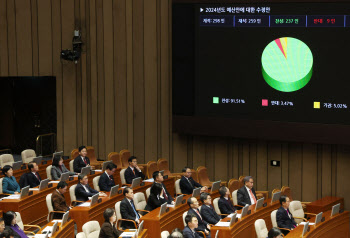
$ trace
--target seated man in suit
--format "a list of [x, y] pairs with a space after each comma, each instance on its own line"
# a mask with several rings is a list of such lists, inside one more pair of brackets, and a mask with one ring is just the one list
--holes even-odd
[[194, 180], [191, 176], [192, 174], [191, 169], [188, 167], [186, 167], [182, 169], [182, 171], [183, 175], [180, 180], [180, 188], [183, 194], [192, 194], [194, 188], [202, 188], [203, 186], [195, 181]]
[[142, 179], [142, 181], [145, 177], [145, 176], [142, 172], [140, 168], [138, 167], [137, 163], [137, 159], [135, 156], [131, 156], [128, 160], [129, 166], [125, 171], [124, 175], [127, 184], [132, 184], [132, 180], [135, 178], [141, 177]]
[[94, 195], [99, 193], [99, 195], [102, 196], [106, 196], [106, 194], [102, 192], [99, 192], [91, 188], [88, 183], [88, 179], [87, 175], [81, 174], [79, 174], [78, 177], [79, 182], [77, 185], [75, 189], [75, 193], [77, 201], [82, 201], [84, 202], [89, 200], [89, 197], [91, 197]]
[[28, 173], [27, 174], [27, 181], [30, 188], [33, 188], [40, 185], [41, 179], [41, 178], [38, 172], [37, 172], [39, 168], [38, 169], [38, 165], [34, 162], [30, 162], [29, 164], [28, 162], [28, 168], [30, 172]]
[[251, 205], [255, 204], [257, 201], [256, 195], [255, 191], [253, 187], [253, 178], [250, 176], [246, 176], [243, 180], [243, 181], [245, 185], [237, 191], [237, 196], [238, 204], [242, 206], [246, 206], [246, 204]]
[[113, 186], [115, 186], [115, 182], [113, 176], [117, 168], [117, 166], [113, 163], [108, 163], [106, 167], [105, 173], [103, 173], [100, 177], [100, 179], [98, 183], [99, 186], [101, 191], [110, 191]]
[[163, 183], [164, 179], [162, 173], [159, 172], [161, 171], [155, 171], [152, 176], [153, 176], [154, 182], [154, 184], [152, 186], [157, 183], [158, 183], [162, 186], [163, 190], [163, 196], [167, 203], [170, 204], [174, 204], [173, 198], [167, 190], [164, 184]]
[[215, 224], [219, 222], [221, 218], [220, 217], [216, 212], [213, 206], [212, 205], [212, 201], [211, 197], [209, 193], [202, 193], [200, 196], [200, 198], [203, 204], [201, 208], [201, 212], [200, 213], [202, 216], [203, 220], [204, 220], [210, 224]]
[[[276, 218], [277, 222], [279, 228], [285, 228], [291, 230], [293, 230], [297, 225], [297, 224], [294, 219], [292, 214], [291, 214], [289, 210], [290, 200], [288, 196], [282, 195], [279, 200], [281, 205], [276, 214]], [[290, 232], [287, 230], [286, 230], [283, 229], [282, 231], [284, 235], [286, 235]]]
[[198, 233], [194, 230], [198, 228], [198, 221], [196, 216], [191, 214], [187, 214], [185, 218], [186, 227], [184, 228], [183, 232], [183, 236], [186, 238], [198, 238], [200, 237]]
[[[54, 212], [55, 211], [60, 211], [65, 212], [69, 210], [70, 208], [66, 203], [66, 201], [64, 195], [64, 194], [67, 190], [68, 186], [66, 182], [62, 181], [60, 181], [57, 185], [57, 189], [52, 193], [52, 197], [51, 198]], [[53, 219], [62, 219], [63, 213], [62, 214], [58, 213], [54, 213]]]
[[81, 169], [87, 166], [90, 166], [90, 161], [88, 157], [86, 156], [87, 154], [87, 150], [85, 146], [81, 146], [78, 148], [79, 152], [79, 156], [77, 156], [74, 160], [73, 164], [74, 172], [79, 173], [81, 173]]
[[[235, 212], [236, 210], [231, 201], [229, 196], [230, 194], [230, 192], [228, 188], [224, 186], [221, 186], [219, 190], [220, 198], [218, 202], [218, 204], [220, 211], [221, 214], [231, 214]], [[223, 217], [226, 217], [228, 215], [223, 215]]]
[[[138, 226], [141, 216], [137, 211], [133, 201], [133, 195], [134, 197], [133, 190], [129, 187], [125, 187], [123, 191], [123, 195], [126, 197], [121, 201], [120, 206], [120, 211], [122, 218], [123, 219], [125, 219], [134, 220]], [[126, 221], [122, 221], [122, 227], [125, 229], [135, 229], [134, 223]]]
[[195, 215], [198, 221], [198, 228], [196, 228], [196, 231], [203, 231], [205, 234], [207, 238], [210, 238], [210, 227], [208, 222], [206, 222], [200, 214], [199, 211], [199, 205], [198, 200], [194, 197], [190, 197], [189, 199], [188, 197], [187, 204], [188, 204], [190, 208], [188, 212], [188, 214], [192, 214]]

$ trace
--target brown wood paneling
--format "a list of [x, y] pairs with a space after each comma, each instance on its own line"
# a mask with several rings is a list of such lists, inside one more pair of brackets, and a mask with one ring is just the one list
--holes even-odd
[[302, 201], [308, 201], [313, 202], [311, 201], [317, 200], [317, 146], [318, 145], [314, 144], [305, 143], [303, 146], [303, 152], [302, 173]]
[[214, 170], [215, 172], [214, 177], [210, 177], [211, 182], [212, 181], [220, 180], [224, 181], [227, 181], [228, 175], [228, 169], [227, 165], [228, 163], [228, 159], [227, 138], [218, 138], [215, 143], [215, 159], [214, 168], [210, 168], [210, 170]]
[[204, 137], [196, 136], [194, 136], [193, 139], [193, 167], [195, 168], [205, 165], [205, 161], [206, 149], [205, 150], [206, 145], [206, 141]]
[[271, 162], [272, 160], [281, 161], [281, 143], [277, 142], [271, 142], [269, 143], [268, 144], [268, 162], [267, 160], [268, 166], [268, 190], [271, 191], [276, 188], [281, 188], [281, 167], [279, 166], [271, 166]]
[[[210, 178], [215, 178], [215, 144], [216, 138], [214, 137], [206, 137], [206, 159], [205, 166], [211, 169], [208, 169], [208, 174]], [[175, 147], [174, 150], [176, 149]]]
[[250, 142], [249, 145], [249, 174], [254, 178], [256, 178], [257, 172], [257, 144], [254, 142]]
[[7, 27], [8, 57], [9, 75], [7, 76], [17, 76], [17, 66], [18, 68], [17, 61], [17, 48], [16, 21], [16, 15], [15, 4], [15, 0], [7, 0], [7, 5], [6, 3], [7, 9]]
[[302, 152], [302, 144], [298, 143], [291, 143], [289, 149], [289, 186], [292, 190], [293, 199], [296, 200], [301, 200], [302, 194], [302, 161], [303, 157]]
[[240, 175], [239, 170], [239, 165], [238, 167], [239, 161], [239, 149], [238, 145], [237, 140], [233, 139], [231, 143], [232, 151], [232, 162], [233, 160], [232, 167], [233, 173], [232, 177], [238, 179]]
[[8, 41], [7, 43], [8, 38], [8, 34], [7, 11], [7, 5], [6, 0], [0, 0], [0, 76], [7, 76], [9, 75], [8, 66], [9, 68], [8, 59]]
[[[350, 147], [345, 145], [338, 145], [337, 174], [337, 178], [336, 182], [337, 186], [337, 196], [342, 197], [347, 197], [348, 194], [350, 194], [350, 186], [348, 186], [347, 182], [349, 178], [350, 165], [349, 161], [350, 155]], [[344, 199], [344, 207], [349, 208], [350, 206], [350, 200], [348, 199]]]
[[266, 142], [263, 142], [259, 141], [257, 145], [257, 175], [255, 179], [254, 177], [255, 183], [255, 188], [258, 190], [264, 191], [267, 190], [268, 186], [267, 176], [268, 168], [267, 146]]
[[173, 154], [172, 159], [173, 157], [172, 164], [172, 171], [177, 172], [181, 172], [182, 169], [186, 166], [187, 166], [187, 137], [182, 135], [174, 134], [173, 137], [173, 148], [174, 146]]
[[281, 185], [284, 186], [289, 184], [289, 179], [288, 175], [289, 167], [289, 160], [288, 149], [289, 151], [288, 143], [282, 143], [281, 154]]
[[331, 145], [323, 145], [322, 148], [322, 153], [321, 157], [322, 161], [322, 186], [321, 195], [322, 197], [327, 196], [331, 196], [332, 192], [332, 150]]
[[[33, 61], [32, 67], [33, 75], [39, 75], [39, 52], [38, 31], [38, 4], [37, 0], [32, 0], [31, 3], [31, 20], [32, 40], [32, 63]], [[46, 2], [50, 2], [50, 6], [45, 7], [45, 11], [48, 11], [51, 16], [50, 22], [51, 20], [50, 31], [51, 35], [49, 36], [51, 37], [50, 41], [48, 41], [51, 46], [51, 50], [50, 55], [51, 53], [51, 58], [46, 58], [47, 61], [51, 61], [51, 74], [48, 75], [53, 75], [52, 72], [52, 64], [53, 62], [52, 57], [53, 51], [52, 46], [53, 48], [52, 33], [53, 26], [52, 22], [51, 5], [51, 0]]]
[[250, 167], [249, 158], [250, 154], [249, 143], [248, 141], [244, 141], [243, 143], [242, 141], [242, 174], [240, 175], [244, 175], [246, 176], [250, 175]]

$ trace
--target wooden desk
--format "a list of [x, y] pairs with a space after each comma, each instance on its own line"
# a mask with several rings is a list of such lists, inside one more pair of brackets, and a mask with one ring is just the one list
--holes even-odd
[[[145, 229], [140, 233], [142, 234], [138, 234], [138, 238], [148, 238], [148, 234], [147, 229]], [[126, 229], [125, 232], [129, 232], [132, 230]], [[122, 238], [121, 236], [120, 238]]]
[[[349, 211], [346, 211], [333, 217], [330, 217], [331, 211], [327, 211], [322, 216], [325, 217], [325, 221], [320, 224], [316, 227], [314, 226], [310, 226], [310, 231], [306, 233], [305, 238], [336, 238], [334, 237], [349, 238]], [[299, 225], [299, 226], [290, 232], [285, 238], [299, 238], [302, 236], [302, 232], [304, 227], [303, 225]], [[315, 221], [315, 217], [310, 219], [310, 223]]]
[[[162, 231], [166, 230], [170, 232], [174, 229], [178, 228], [182, 230], [184, 228], [183, 219], [183, 213], [189, 210], [189, 206], [187, 204], [187, 199], [192, 196], [187, 194], [184, 198], [185, 203], [178, 206], [174, 208], [170, 206], [168, 212], [159, 217], [160, 207], [154, 210], [139, 219], [144, 221], [144, 228], [148, 230], [148, 236], [150, 237], [159, 238]], [[218, 191], [209, 195], [211, 195], [212, 199], [219, 197]]]
[[[60, 225], [58, 231], [51, 237], [56, 238], [62, 238], [75, 237], [74, 234], [74, 222], [75, 221], [71, 220], [70, 221], [66, 223], [62, 228], [59, 222], [58, 226], [59, 225]], [[51, 222], [49, 223], [43, 227], [42, 228], [37, 234], [42, 234], [41, 232], [48, 226], [53, 226], [54, 222]]]
[[[252, 213], [242, 219], [238, 219], [238, 221], [231, 227], [221, 227], [213, 226], [211, 229], [211, 236], [214, 237], [217, 231], [220, 231], [219, 236], [221, 238], [231, 238], [238, 237], [236, 238], [249, 237], [256, 237], [256, 233], [254, 224], [257, 219], [264, 219], [268, 230], [272, 228], [271, 216], [271, 212], [278, 209], [280, 205], [279, 201], [275, 202], [271, 205], [271, 199], [266, 199], [267, 207], [263, 207], [256, 211], [255, 210], [255, 204], [250, 206], [249, 209]], [[229, 220], [229, 218], [224, 218], [223, 221]], [[241, 213], [241, 209], [238, 213]]]
[[318, 214], [318, 213], [327, 211], [332, 209], [332, 206], [337, 205], [335, 204], [341, 203], [341, 209], [345, 208], [344, 207], [344, 198], [338, 197], [334, 197], [328, 196], [307, 204], [306, 209], [307, 212], [310, 213]]
[[[112, 198], [106, 197], [101, 197], [102, 201], [98, 204], [92, 207], [75, 207], [70, 210], [70, 217], [76, 221], [78, 232], [82, 232], [82, 226], [87, 222], [91, 220], [96, 220], [102, 225], [104, 221], [103, 212], [108, 208], [115, 208], [115, 204], [125, 198], [124, 197], [123, 194], [118, 194]], [[146, 182], [144, 186], [140, 186], [133, 189], [134, 194], [138, 192], [142, 192], [146, 195], [145, 193], [147, 189], [151, 187], [153, 183]], [[174, 178], [169, 178], [163, 182], [167, 188], [169, 192], [174, 189]], [[110, 192], [107, 192], [108, 197]]]
[[[19, 212], [21, 215], [24, 224], [36, 224], [43, 227], [47, 222], [47, 218], [48, 212], [46, 204], [46, 196], [51, 193], [57, 188], [57, 184], [53, 184], [52, 188], [47, 188], [42, 191], [33, 191], [33, 195], [26, 197], [22, 199], [3, 199], [0, 203], [0, 210], [3, 210], [3, 212], [12, 211]], [[88, 175], [89, 184], [92, 188], [92, 182], [93, 178], [100, 175], [102, 173], [98, 172], [93, 175]], [[68, 187], [78, 183], [77, 176], [72, 181], [68, 181]], [[68, 205], [70, 203], [70, 198], [68, 190], [65, 196]]]

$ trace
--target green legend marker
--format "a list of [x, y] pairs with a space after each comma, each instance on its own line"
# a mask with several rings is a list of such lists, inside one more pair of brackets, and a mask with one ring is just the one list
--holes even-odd
[[219, 97], [213, 97], [213, 104], [219, 104]]
[[264, 49], [261, 60], [262, 62], [262, 73], [265, 80], [272, 88], [284, 92], [291, 92], [296, 91], [304, 87], [311, 79], [313, 67], [313, 56], [311, 51], [307, 45], [298, 39], [290, 37], [282, 37], [284, 38], [279, 38], [269, 43]]

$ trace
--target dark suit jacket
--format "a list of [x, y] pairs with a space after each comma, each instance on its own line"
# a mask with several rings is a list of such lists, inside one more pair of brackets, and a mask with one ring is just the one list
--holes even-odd
[[[194, 188], [198, 188], [203, 186], [202, 185], [193, 180], [192, 176], [191, 178], [190, 176], [189, 181], [183, 175], [180, 180], [180, 188], [182, 193], [185, 194], [192, 194]], [[189, 182], [190, 180], [190, 184]]]
[[[66, 203], [66, 201], [64, 195], [60, 193], [56, 190], [53, 191], [51, 199], [52, 200], [53, 210], [56, 211], [61, 211], [65, 212], [69, 210], [69, 208]], [[63, 215], [64, 214], [55, 213], [53, 217], [55, 219], [61, 219]]]
[[154, 210], [154, 209], [159, 207], [166, 202], [168, 202], [163, 198], [159, 197], [159, 200], [154, 194], [150, 194], [150, 195], [147, 201], [147, 206], [146, 204], [145, 210], [150, 211]]
[[[278, 210], [276, 214], [276, 218], [278, 226], [278, 227], [283, 228], [292, 229], [293, 227], [294, 229], [297, 224], [294, 219], [288, 208], [288, 212], [291, 214], [291, 218], [290, 219], [285, 209], [281, 206]], [[288, 231], [282, 230], [280, 230], [284, 232], [288, 233]]]
[[201, 207], [201, 211], [200, 213], [203, 219], [204, 220], [210, 224], [215, 224], [220, 221], [221, 217], [217, 214], [212, 206], [210, 206], [210, 208], [206, 205], [203, 204]]
[[183, 231], [184, 238], [198, 238], [200, 237], [198, 233], [196, 232], [193, 233], [191, 229], [187, 226], [186, 226]]
[[38, 172], [36, 172], [37, 176], [38, 174], [39, 180], [38, 179], [32, 172], [28, 172], [30, 173], [27, 173], [27, 180], [28, 184], [30, 187], [31, 188], [35, 187], [40, 185], [41, 178]]
[[104, 222], [102, 226], [100, 231], [99, 238], [118, 238], [121, 234], [122, 232], [116, 229], [116, 226], [111, 224], [110, 222]]
[[131, 184], [133, 179], [136, 178], [141, 177], [142, 179], [142, 181], [145, 177], [145, 175], [141, 172], [143, 171], [139, 172], [138, 170], [135, 170], [135, 175], [133, 172], [131, 168], [129, 166], [125, 171], [124, 175], [125, 177], [126, 182], [127, 184]]
[[61, 174], [64, 173], [69, 172], [70, 177], [71, 176], [75, 175], [75, 173], [70, 171], [66, 168], [64, 164], [62, 164], [61, 169], [62, 167], [62, 171], [58, 168], [60, 167], [52, 166], [51, 168], [51, 172], [52, 180], [60, 180]]
[[[83, 161], [80, 155], [79, 156], [75, 158], [73, 164], [74, 172], [79, 173], [81, 173], [81, 169], [84, 167], [86, 167], [86, 165]], [[88, 165], [90, 165], [90, 161], [88, 157], [85, 157], [86, 160]]]
[[[171, 203], [173, 200], [172, 196], [170, 194], [167, 190], [165, 185], [162, 183], [161, 184], [163, 187], [168, 197], [168, 198], [167, 200], [164, 195], [164, 198], [168, 204], [172, 204]], [[153, 184], [152, 187], [154, 184], [153, 182]]]
[[194, 229], [197, 231], [201, 231], [205, 232], [203, 231], [208, 230], [207, 227], [208, 223], [199, 216], [191, 207], [188, 212], [188, 214], [192, 214], [196, 216], [198, 220], [198, 228]]
[[[120, 212], [123, 219], [136, 220], [136, 215], [130, 203], [127, 198], [125, 198], [121, 201], [120, 206]], [[122, 227], [126, 229], [135, 229], [134, 224], [131, 222], [123, 221], [122, 223]], [[136, 210], [136, 207], [135, 208]]]
[[233, 205], [231, 201], [229, 200], [227, 200], [223, 197], [221, 197], [218, 202], [218, 205], [221, 213], [224, 214], [230, 214], [235, 212], [236, 210]]
[[98, 184], [100, 188], [101, 191], [110, 191], [111, 189], [111, 187], [115, 186], [115, 182], [112, 174], [109, 178], [108, 176], [105, 171], [100, 177], [100, 179]]
[[78, 183], [75, 189], [76, 200], [77, 199], [79, 201], [84, 201], [84, 202], [89, 200], [88, 197], [91, 197], [99, 192], [93, 189], [87, 184], [86, 187], [88, 188], [89, 192], [86, 192], [86, 191], [81, 183]]
[[[247, 190], [245, 186], [241, 187], [237, 192], [237, 196], [238, 204], [242, 206], [245, 206], [246, 204], [251, 205], [251, 201]], [[256, 198], [256, 194], [254, 188], [252, 188], [253, 195], [255, 196], [256, 200], [259, 200]]]

